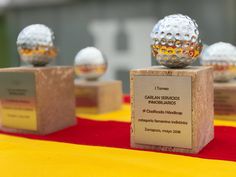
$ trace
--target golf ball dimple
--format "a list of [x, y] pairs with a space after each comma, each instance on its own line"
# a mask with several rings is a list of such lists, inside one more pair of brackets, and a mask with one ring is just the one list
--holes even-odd
[[54, 34], [51, 29], [46, 26], [42, 24], [34, 24], [24, 28], [19, 34], [16, 42], [18, 51], [22, 61], [29, 63], [35, 66], [43, 66], [48, 64], [49, 63], [56, 57], [57, 53], [56, 49], [55, 49], [53, 41], [55, 40]]
[[154, 27], [151, 33], [152, 43], [152, 51], [153, 55], [160, 64], [166, 66], [170, 68], [183, 68], [189, 65], [196, 60], [196, 58], [200, 55], [202, 47], [201, 42], [199, 35], [198, 26], [194, 20], [187, 16], [179, 14], [174, 14], [176, 15], [171, 15], [167, 16], [159, 21]]
[[222, 42], [218, 42], [209, 46], [204, 50], [203, 51], [201, 57], [201, 61], [202, 65], [207, 66], [211, 66], [213, 67], [214, 79], [216, 82], [227, 82], [231, 80], [236, 77], [236, 47], [229, 43]]
[[107, 62], [103, 55], [101, 51], [94, 47], [87, 47], [79, 51], [75, 57], [75, 63], [74, 61], [75, 68], [75, 72], [78, 77], [87, 80], [96, 80], [100, 77], [106, 72], [107, 68]]

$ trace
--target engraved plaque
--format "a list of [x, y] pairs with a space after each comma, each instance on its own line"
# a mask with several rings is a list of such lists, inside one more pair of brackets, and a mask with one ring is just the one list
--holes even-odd
[[1, 124], [6, 127], [13, 128], [18, 128], [28, 130], [37, 130], [36, 110], [35, 106], [36, 102], [35, 95], [35, 77], [33, 73], [22, 73], [4, 72], [0, 74], [0, 108]]
[[176, 147], [183, 148], [192, 149], [192, 111], [191, 94], [191, 77], [185, 76], [150, 76], [136, 75], [134, 78], [134, 112], [135, 116], [134, 125], [134, 139], [135, 143], [140, 144], [154, 145]]

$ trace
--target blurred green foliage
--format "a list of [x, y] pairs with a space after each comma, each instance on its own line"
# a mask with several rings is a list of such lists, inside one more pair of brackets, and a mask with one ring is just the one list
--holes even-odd
[[7, 37], [7, 29], [6, 20], [4, 16], [0, 16], [0, 68], [5, 67], [11, 66], [10, 65], [9, 50], [9, 47]]

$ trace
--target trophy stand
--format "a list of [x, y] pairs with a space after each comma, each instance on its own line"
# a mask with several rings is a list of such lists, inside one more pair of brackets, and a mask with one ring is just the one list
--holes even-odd
[[214, 86], [214, 104], [215, 118], [218, 119], [232, 120], [236, 120], [236, 82], [234, 81], [230, 81], [232, 82], [222, 83], [215, 83]]
[[31, 64], [35, 67], [29, 66], [10, 68], [5, 68], [0, 70], [0, 103], [1, 101], [0, 110], [0, 118], [1, 122], [0, 130], [8, 132], [17, 133], [48, 134], [76, 124], [75, 113], [74, 95], [72, 91], [74, 89], [73, 80], [73, 67], [60, 66], [44, 67], [47, 64], [56, 56], [56, 52], [52, 42], [54, 37], [52, 31], [44, 25], [37, 24], [35, 25], [31, 25], [25, 28], [19, 35], [17, 41], [18, 50], [22, 60]]
[[196, 23], [187, 16], [179, 15], [170, 15], [159, 21], [155, 26], [151, 35], [154, 42], [152, 47], [153, 53], [156, 58], [162, 66], [157, 66], [141, 69], [132, 70], [131, 73], [131, 129], [131, 147], [156, 150], [187, 153], [197, 153], [209, 143], [214, 137], [214, 131], [213, 120], [214, 116], [213, 109], [213, 76], [211, 67], [192, 67], [187, 66], [194, 61], [201, 52], [201, 43], [198, 37], [198, 32]]
[[79, 78], [75, 78], [75, 84], [76, 106], [76, 113], [80, 113], [99, 114], [114, 111], [121, 109], [122, 103], [122, 85], [121, 81], [101, 81], [97, 79], [104, 74], [107, 68], [107, 63], [102, 54], [99, 50], [93, 47], [88, 47], [83, 49], [76, 55], [75, 60], [75, 70], [76, 74]]

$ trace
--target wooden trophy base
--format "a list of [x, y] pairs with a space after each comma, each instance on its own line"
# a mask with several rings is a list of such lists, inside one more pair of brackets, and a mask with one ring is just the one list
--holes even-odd
[[0, 129], [3, 131], [17, 133], [48, 134], [65, 128], [74, 125], [76, 122], [75, 114], [74, 93], [73, 94], [74, 87], [73, 80], [74, 72], [72, 67], [19, 67], [15, 68], [8, 68], [0, 69], [0, 98], [1, 102], [0, 109], [0, 125], [1, 125]]
[[188, 153], [197, 153], [214, 138], [214, 130], [213, 121], [214, 117], [213, 104], [213, 79], [211, 67], [188, 67], [184, 69], [170, 69], [158, 66], [148, 68], [133, 70], [131, 72], [131, 121], [131, 147], [136, 148], [148, 149], [166, 151]]
[[214, 102], [215, 118], [217, 119], [232, 120], [236, 120], [236, 81], [230, 81], [232, 82], [222, 83], [214, 83]]
[[122, 85], [121, 81], [83, 81], [75, 80], [76, 103], [76, 108], [78, 113], [100, 114], [103, 113], [114, 111], [121, 109], [122, 103]]

